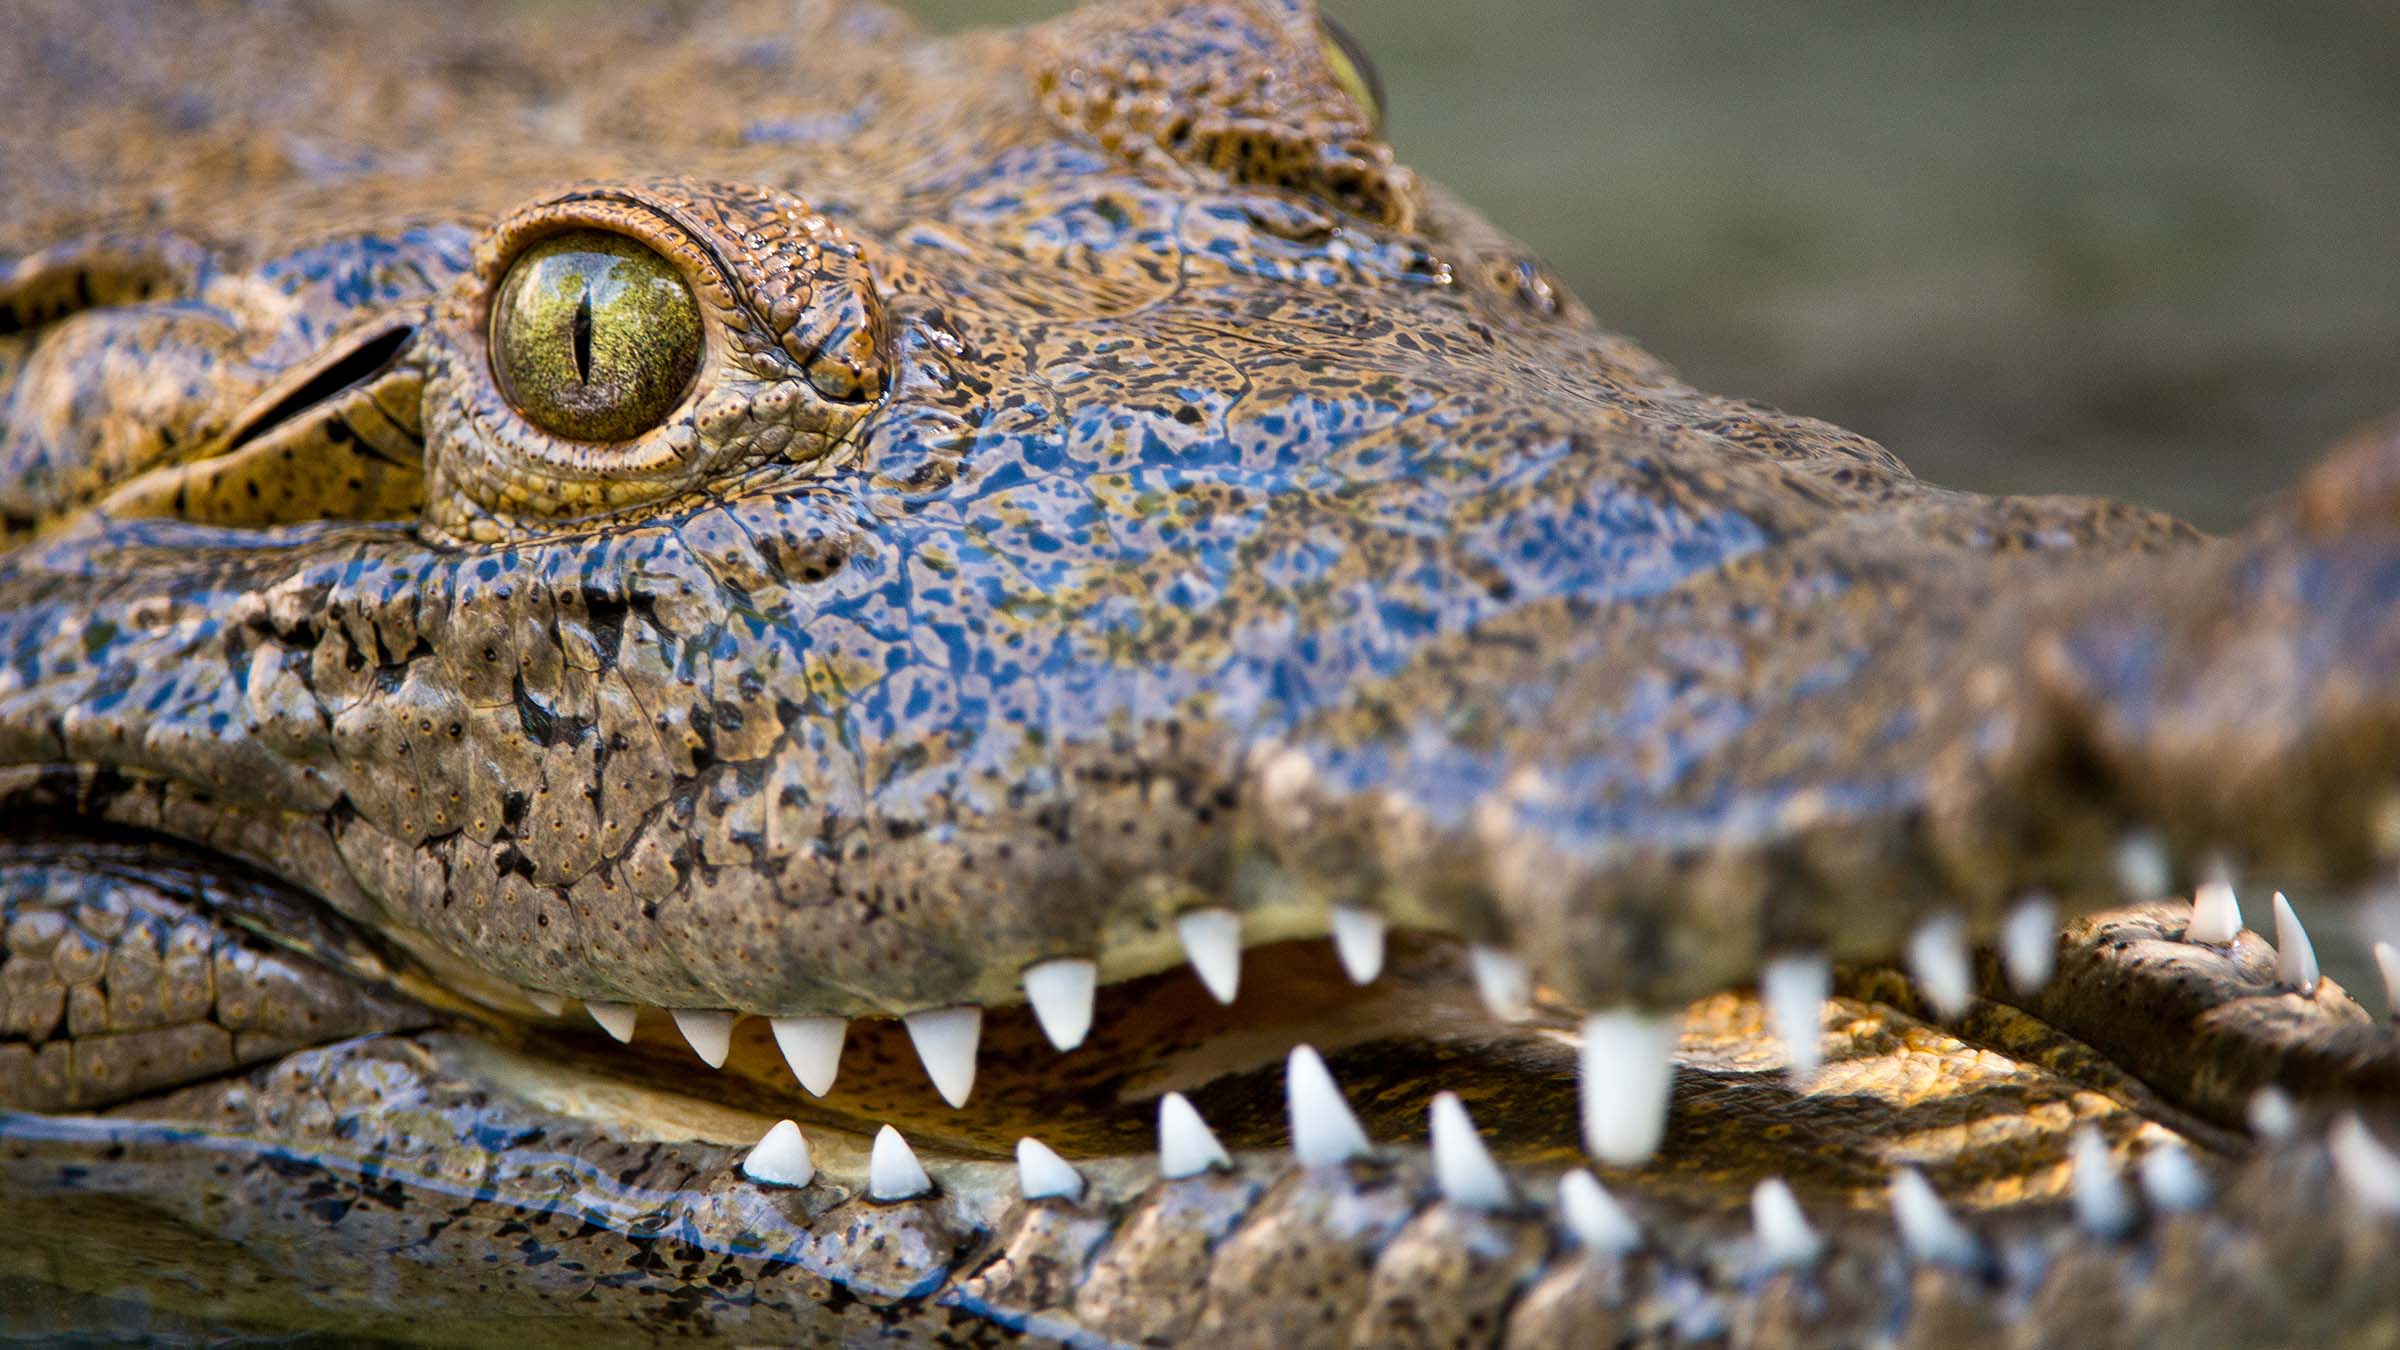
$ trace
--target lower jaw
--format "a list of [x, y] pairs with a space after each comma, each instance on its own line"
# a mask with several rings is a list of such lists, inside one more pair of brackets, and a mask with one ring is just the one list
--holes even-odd
[[[330, 1241], [359, 1261], [407, 1248], [408, 1281], [483, 1269], [534, 1242], [613, 1282], [543, 1304], [542, 1316], [607, 1325], [667, 1291], [783, 1310], [739, 1333], [762, 1340], [840, 1324], [857, 1301], [922, 1331], [958, 1317], [1039, 1332], [1244, 1341], [1325, 1316], [1394, 1333], [1407, 1308], [1424, 1328], [1479, 1317], [1525, 1344], [1582, 1343], [1602, 1325], [1702, 1336], [1711, 1328], [1788, 1326], [1839, 1342], [1954, 1314], [1980, 1326], [2083, 1289], [2089, 1319], [2148, 1317], [2157, 1334], [2222, 1331], [2177, 1320], [2177, 1300], [2210, 1300], [2231, 1263], [2289, 1262], [2254, 1278], [2253, 1301], [2338, 1343], [2375, 1324], [2357, 1305], [2400, 1253], [2393, 1225], [2326, 1150], [2323, 1118], [2245, 1164], [2243, 1136], [2157, 1098], [2106, 1054], [1995, 1002], [1937, 1026], [1893, 971], [1844, 970], [1820, 1020], [1825, 1065], [1797, 1083], [1755, 997], [1725, 993], [1684, 1010], [1663, 1149], [1643, 1167], [1596, 1170], [1637, 1225], [1612, 1241], [1561, 1201], [1562, 1179], [1586, 1165], [1578, 1125], [1577, 1010], [1543, 1004], [1514, 1021], [1485, 1011], [1456, 945], [1396, 935], [1381, 979], [1353, 987], [1323, 943], [1284, 943], [1244, 953], [1244, 995], [1228, 1008], [1182, 971], [1102, 990], [1090, 1040], [1062, 1055], [1023, 1008], [988, 1011], [971, 1104], [943, 1103], [898, 1023], [855, 1023], [834, 1090], [816, 1099], [794, 1084], [761, 1020], [740, 1023], [724, 1070], [702, 1067], [666, 1016], [647, 1013], [630, 1045], [613, 1044], [571, 1012], [555, 1021], [353, 1043], [80, 1122], [0, 1121], [0, 1211], [33, 1206], [31, 1222], [67, 1243], [97, 1172], [146, 1166], [194, 1173], [163, 1205], [250, 1250]], [[1371, 1147], [1336, 1163], [1303, 1166], [1290, 1149], [1286, 1054], [1301, 1043], [1318, 1048]], [[1459, 1093], [1506, 1178], [1506, 1201], [1464, 1203], [1427, 1150], [1427, 1106], [1440, 1091]], [[1157, 1149], [1158, 1100], [1172, 1090], [1194, 1102], [1231, 1154], [1226, 1168], [1162, 1178]], [[2141, 1198], [2140, 1159], [2178, 1145], [2197, 1158], [2214, 1198], [2199, 1214]], [[814, 1167], [805, 1186], [763, 1186], [743, 1166], [752, 1147], [778, 1118], [797, 1121]], [[2122, 1223], [2096, 1227], [2080, 1214], [2074, 1141], [2094, 1130], [2128, 1206]], [[1080, 1195], [1027, 1201], [1013, 1153], [1022, 1136], [1038, 1137], [1077, 1169]], [[870, 1140], [886, 1125], [905, 1137], [930, 1178], [923, 1194], [877, 1198]], [[1926, 1177], [1956, 1241], [1932, 1243], [1894, 1220], [1894, 1175]], [[330, 1239], [307, 1215], [331, 1195], [406, 1195], [392, 1231], [360, 1200]], [[661, 1234], [718, 1262], [707, 1281], [650, 1267]], [[1795, 1196], [1811, 1246], [1759, 1219], [1762, 1186]], [[228, 1157], [277, 1194], [210, 1203]], [[2313, 1001], [2334, 1022], [2356, 1013], [2336, 989]]]
[[[993, 1332], [1062, 1340], [1158, 1338], [1216, 1344], [1671, 1341], [2057, 1343], [2112, 1331], [2166, 1343], [2383, 1343], [2400, 1223], [2359, 1199], [2316, 1123], [2242, 1164], [2217, 1151], [2240, 1141], [2198, 1126], [2182, 1138], [2210, 1177], [2204, 1207], [2186, 1212], [2146, 1196], [2130, 1163], [2176, 1138], [2157, 1105], [2084, 1071], [2106, 1063], [2053, 1033], [1999, 1047], [1913, 1017], [1882, 973], [1848, 973], [1824, 1016], [1826, 1063], [1804, 1087], [1791, 1083], [1756, 1000], [1728, 993], [1686, 1009], [1665, 1147], [1645, 1168], [1600, 1170], [1632, 1226], [1604, 1232], [1562, 1202], [1560, 1180], [1578, 1166], [1572, 1015], [1503, 1022], [1482, 1012], [1443, 946], [1399, 952], [1383, 988], [1311, 1002], [1313, 952], [1255, 952], [1253, 990], [1280, 992], [1271, 1020], [1220, 1007], [1178, 977], [1105, 991], [1098, 1025], [1190, 1034], [1058, 1053], [996, 1012], [973, 1105], [954, 1111], [934, 1097], [898, 1028], [860, 1027], [834, 1092], [815, 1102], [776, 1074], [772, 1045], [742, 1042], [722, 1075], [699, 1068], [663, 1020], [625, 1048], [561, 1027], [505, 1036], [384, 1037], [301, 1053], [272, 1068], [96, 1118], [0, 1120], [0, 1208], [47, 1250], [103, 1241], [124, 1282], [125, 1212], [97, 1202], [112, 1183], [190, 1230], [157, 1260], [189, 1289], [225, 1279], [224, 1243], [291, 1282], [277, 1321], [458, 1342], [559, 1343], [641, 1327], [746, 1340]], [[1282, 1047], [1314, 1037], [1374, 1147], [1340, 1163], [1302, 1166], [1287, 1147]], [[1460, 1092], [1500, 1160], [1511, 1195], [1499, 1205], [1462, 1202], [1424, 1147], [1426, 1102], [1443, 1089]], [[1231, 1149], [1227, 1167], [1162, 1179], [1151, 1137], [1157, 1092], [1186, 1091]], [[2105, 1229], [2079, 1217], [2072, 1139], [2087, 1124], [2110, 1146], [2127, 1210]], [[743, 1172], [749, 1147], [778, 1115], [803, 1120], [815, 1174], [799, 1187], [763, 1186]], [[869, 1133], [886, 1122], [905, 1129], [930, 1179], [922, 1195], [872, 1197]], [[1079, 1196], [1026, 1201], [1010, 1152], [1018, 1131], [1050, 1140], [1080, 1173]], [[1893, 1221], [1891, 1177], [1904, 1166], [1932, 1180], [1950, 1226], [1929, 1240], [1923, 1211]], [[1779, 1177], [1797, 1194], [1807, 1241], [1760, 1219], [1759, 1186]]]

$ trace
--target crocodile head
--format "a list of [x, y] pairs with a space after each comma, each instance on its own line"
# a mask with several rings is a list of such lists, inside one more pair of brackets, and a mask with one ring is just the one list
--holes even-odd
[[[25, 824], [3, 854], [0, 1197], [105, 1288], [183, 1289], [200, 1316], [472, 1339], [645, 1323], [755, 1338], [890, 1329], [1099, 1338], [1577, 1339], [1601, 1320], [1699, 1338], [1984, 1325], [2030, 1304], [2043, 1335], [2112, 1315], [2165, 1335], [2241, 1251], [2291, 1258], [2254, 1282], [2285, 1328], [2370, 1338], [2395, 1173], [2367, 1123], [2394, 1087], [2392, 1039], [2299, 953], [2157, 899], [2209, 870], [2271, 877], [2345, 917], [2400, 848], [2400, 439], [2370, 433], [2232, 540], [2107, 501], [1979, 497], [1924, 485], [1880, 445], [1821, 423], [1697, 391], [1590, 315], [1526, 252], [1399, 164], [1381, 137], [1370, 66], [1301, 3], [1107, 4], [1022, 32], [927, 40], [876, 9], [709, 8], [625, 25], [543, 8], [488, 27], [446, 7], [230, 14], [174, 71], [74, 6], [18, 55], [0, 336], [0, 807]], [[267, 47], [326, 83], [256, 86]], [[2263, 1087], [2274, 1149], [2236, 1174]], [[128, 1214], [182, 1236], [126, 1255]]]

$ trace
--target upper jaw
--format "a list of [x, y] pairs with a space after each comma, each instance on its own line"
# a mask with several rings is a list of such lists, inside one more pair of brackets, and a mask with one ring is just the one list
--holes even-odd
[[[2134, 899], [2247, 859], [2282, 881], [2353, 881], [2390, 852], [2387, 700], [2376, 696], [2397, 612], [2380, 580], [2399, 554], [2373, 529], [2308, 527], [2273, 517], [2240, 539], [2195, 546], [2105, 503], [2045, 505], [2061, 531], [2124, 531], [2150, 552], [2083, 547], [2016, 558], [1940, 543], [2012, 505], [1946, 502], [1922, 509], [1905, 535], [1866, 544], [1844, 527], [1803, 531], [1653, 596], [1532, 595], [1430, 636], [1389, 669], [1322, 681], [1318, 704], [1269, 711], [1242, 692], [1287, 663], [1304, 610], [1256, 609], [1248, 620], [1277, 639], [1191, 678], [1174, 647], [1133, 668], [1097, 657], [976, 687], [904, 667], [838, 711], [881, 736], [837, 755], [788, 688], [736, 689], [673, 771], [704, 784], [689, 811], [636, 845], [686, 849], [672, 865], [615, 879], [657, 888], [644, 898], [577, 881], [577, 910], [531, 944], [407, 921], [446, 910], [391, 904], [392, 928], [527, 987], [605, 1002], [776, 1016], [887, 1015], [1022, 1002], [1032, 971], [1079, 961], [1105, 986], [1182, 962], [1189, 918], [1226, 912], [1246, 945], [1331, 935], [1339, 913], [1450, 936], [1510, 957], [1575, 1007], [1660, 1009], [1753, 978], [1787, 952], [1893, 960], [1923, 924], [1961, 920], [1966, 935], [1991, 940], [2033, 894], [2071, 915], [2124, 896], [2127, 869], [2168, 872], [2131, 888]], [[822, 583], [777, 582], [757, 664], [832, 664], [820, 635], [873, 612], [887, 584], [946, 536], [895, 527]], [[739, 508], [740, 531], [686, 529], [651, 556], [586, 542], [655, 577], [770, 576], [783, 539], [816, 536], [844, 511], [823, 493], [792, 491]], [[656, 629], [623, 635], [615, 660], [715, 631], [719, 616], [654, 609]], [[453, 619], [494, 596], [461, 567], [448, 595]], [[1031, 631], [1073, 653], [1088, 635], [1072, 623]], [[939, 610], [910, 617], [927, 643], [945, 632]], [[1795, 595], [1793, 576], [1839, 578]], [[602, 925], [641, 939], [612, 950]]]
[[[1904, 640], [1851, 672], [1847, 688], [1752, 711], [1686, 767], [1687, 781], [1721, 785], [1713, 798], [1625, 790], [1624, 753], [1587, 730], [1617, 714], [1563, 677], [1525, 725], [1467, 747], [1415, 726], [1398, 742], [1345, 743], [1347, 732], [1211, 745], [1203, 723], [1114, 783], [1104, 754], [1059, 775], [1081, 784], [1071, 842], [1019, 836], [1010, 825], [913, 832], [881, 847], [881, 876], [976, 876], [976, 890], [875, 919], [900, 932], [888, 960], [835, 965], [847, 941], [766, 885], [747, 923], [809, 951], [794, 969], [712, 967], [701, 944], [685, 954], [698, 987], [640, 984], [631, 972], [595, 968], [570, 981], [526, 983], [605, 998], [771, 1014], [904, 1013], [928, 1007], [1019, 1002], [1026, 971], [1056, 961], [1089, 961], [1102, 984], [1151, 973], [1183, 960], [1188, 916], [1227, 910], [1250, 944], [1333, 934], [1337, 913], [1359, 913], [1508, 953], [1578, 1006], [1666, 1006], [1754, 978], [1779, 951], [1818, 950], [1845, 959], [1892, 959], [1919, 924], [1954, 913], [1975, 937], [1994, 938], [2017, 903], [2039, 892], [2068, 915], [2158, 890], [2128, 876], [2165, 865], [2167, 884], [2193, 885], [2205, 868], [2245, 862], [2287, 884], [2356, 882], [2389, 853], [2379, 704], [2361, 698], [2387, 608], [2367, 582], [2319, 592], [2325, 603], [2283, 629], [2252, 624], [2239, 648], [2219, 647], [2209, 622], [2154, 629], [2138, 685], [2088, 654], [2102, 624], [2124, 635], [2130, 597], [2217, 595], [2224, 610], [2258, 604], [2229, 580], [2260, 563], [2255, 547], [2229, 542], [2111, 577], [2107, 588], [2033, 619], [2009, 612], [1944, 652]], [[1836, 741], [1904, 676], [1937, 672], [1912, 701], [1903, 745]], [[2261, 728], [2247, 710], [2272, 698], [2287, 712]], [[1463, 699], [1514, 700], [1515, 691], [1457, 689]]]
[[[1558, 591], [1479, 600], [1375, 668], [1374, 629], [1343, 628], [1314, 603], [1244, 601], [1232, 638], [1094, 650], [1109, 624], [1035, 610], [1015, 645], [986, 630], [975, 650], [1062, 652], [1054, 667], [960, 676], [911, 661], [877, 672], [867, 655], [947, 652], [958, 610], [893, 608], [892, 589], [953, 536], [916, 520], [871, 537], [829, 577], [803, 577], [794, 560], [861, 518], [836, 491], [773, 492], [654, 530], [429, 556], [398, 530], [342, 533], [304, 549], [109, 556], [109, 535], [65, 535], [6, 578], [24, 632], [67, 611], [116, 623], [121, 663], [146, 682], [114, 702], [90, 699], [72, 661], [26, 699], [75, 709], [76, 745], [128, 756], [128, 774], [190, 775], [176, 732], [219, 712], [249, 733], [244, 767], [166, 828], [205, 829], [397, 938], [527, 988], [604, 1002], [777, 1016], [883, 1014], [1021, 1002], [1031, 970], [1085, 960], [1105, 985], [1182, 961], [1187, 915], [1227, 910], [1247, 943], [1329, 934], [1342, 911], [1504, 952], [1577, 1009], [1656, 1009], [1757, 976], [1780, 953], [1892, 958], [1919, 925], [1954, 911], [1986, 938], [2035, 890], [2070, 914], [2110, 898], [2121, 863], [2163, 840], [2170, 884], [2226, 855], [2274, 866], [2276, 879], [2355, 877], [2389, 850], [2394, 544], [2373, 514], [2273, 516], [2239, 539], [2193, 547], [2103, 504], [2040, 505], [2063, 527], [2175, 547], [2155, 555], [2087, 546], [2012, 560], [1950, 541], [2026, 505], [1933, 500], [1882, 532], [1772, 518], [1763, 499], [1740, 514], [1776, 527], [1676, 586], [1610, 599], [1609, 577], [1562, 572]], [[376, 741], [390, 668], [436, 737]], [[577, 873], [577, 852], [544, 843], [584, 830], [620, 863]], [[1144, 573], [1080, 572], [1108, 613]], [[247, 680], [183, 689], [178, 672], [232, 660]], [[124, 575], [105, 596], [61, 581], [112, 566]], [[204, 701], [154, 723], [166, 687]], [[1124, 609], [1138, 638], [1179, 616]], [[600, 781], [599, 798], [527, 788]], [[1274, 679], [1316, 701], [1261, 701]], [[792, 682], [743, 680], [742, 668], [800, 672]], [[1550, 465], [1570, 485], [1588, 446]], [[443, 750], [447, 722], [477, 753]]]

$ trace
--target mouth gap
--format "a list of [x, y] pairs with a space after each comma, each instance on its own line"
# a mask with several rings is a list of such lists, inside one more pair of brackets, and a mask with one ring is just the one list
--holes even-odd
[[[1695, 1001], [1683, 1011], [1666, 1145], [1640, 1168], [1605, 1168], [1585, 1153], [1577, 1061], [1582, 1011], [1538, 996], [1530, 1014], [1512, 1021], [1489, 1012], [1477, 990], [1468, 946], [1444, 936], [1394, 930], [1384, 971], [1365, 987], [1352, 983], [1324, 939], [1297, 939], [1245, 948], [1240, 997], [1219, 1005], [1188, 968], [1101, 986], [1089, 1038], [1072, 1052], [1055, 1050], [1025, 1005], [986, 1009], [972, 1098], [955, 1110], [939, 1097], [902, 1022], [872, 1017], [852, 1021], [833, 1091], [817, 1099], [792, 1080], [764, 1017], [741, 1018], [723, 1070], [701, 1064], [665, 1013], [646, 1008], [630, 1045], [570, 1022], [542, 1028], [531, 1050], [584, 1071], [797, 1123], [808, 1137], [838, 1131], [854, 1149], [889, 1124], [928, 1162], [1008, 1162], [1020, 1137], [1033, 1136], [1072, 1162], [1155, 1159], [1161, 1094], [1181, 1091], [1228, 1149], [1289, 1156], [1285, 1056], [1299, 1044], [1315, 1046], [1378, 1153], [1423, 1152], [1433, 1095], [1458, 1092], [1494, 1158], [1517, 1177], [1552, 1176], [1584, 1166], [1646, 1198], [1713, 1212], [1736, 1208], [1755, 1183], [1779, 1177], [1813, 1205], [1879, 1208], [1895, 1165], [1925, 1165], [1967, 1210], [2063, 1198], [2067, 1170], [2028, 1183], [2024, 1149], [2065, 1154], [2065, 1124], [2025, 1137], [1976, 1139], [1976, 1121], [2040, 1107], [2068, 1125], [2099, 1110], [2121, 1131], [2142, 1128], [2127, 1104], [2097, 1102], [2093, 1084], [1884, 997], [1874, 980], [1848, 974], [1825, 1006], [1827, 1061], [1810, 1083], [1794, 1084], [1756, 993], [1734, 989]], [[1935, 1066], [1930, 1089], [1901, 1082], [1912, 1070]]]
[[[1843, 967], [1823, 1008], [1824, 1067], [1796, 1086], [1757, 992], [1738, 988], [1695, 1001], [1682, 1011], [1665, 1148], [1639, 1168], [1597, 1167], [1582, 1147], [1577, 1044], [1584, 1011], [1540, 994], [1518, 1019], [1490, 1012], [1477, 985], [1474, 948], [1445, 936], [1395, 928], [1379, 975], [1358, 985], [1326, 938], [1297, 938], [1244, 948], [1240, 996], [1221, 1005], [1188, 966], [1099, 987], [1089, 1037], [1073, 1051], [1059, 1052], [1025, 1004], [986, 1009], [973, 1096], [958, 1110], [941, 1100], [904, 1025], [896, 1019], [854, 1019], [833, 1090], [820, 1100], [795, 1083], [764, 1017], [739, 1018], [723, 1070], [702, 1065], [666, 1013], [646, 1008], [631, 1044], [618, 1045], [577, 1011], [556, 1022], [519, 1021], [472, 1010], [462, 995], [438, 1003], [484, 1036], [626, 1102], [662, 1092], [748, 1120], [789, 1118], [855, 1146], [890, 1124], [929, 1160], [1008, 1162], [1019, 1139], [1031, 1135], [1072, 1161], [1120, 1159], [1154, 1176], [1160, 1096], [1174, 1090], [1191, 1100], [1228, 1149], [1288, 1157], [1293, 1138], [1285, 1108], [1286, 1055], [1298, 1044], [1319, 1049], [1346, 1104], [1380, 1154], [1422, 1156], [1434, 1094], [1457, 1092], [1497, 1161], [1522, 1176], [1588, 1166], [1644, 1197], [1724, 1210], [1760, 1181], [1779, 1176], [1810, 1203], [1876, 1207], [1895, 1165], [1922, 1166], [1963, 1209], [2010, 1207], [2063, 1195], [2065, 1126], [2100, 1118], [2113, 1135], [2164, 1128], [2219, 1154], [2240, 1141], [2200, 1128], [2103, 1081], [2127, 1074], [2099, 1047], [2075, 1041], [2064, 1063], [2051, 1056], [2072, 1025], [1988, 1002], [2032, 1039], [1925, 1012], [1902, 973], [1881, 965]], [[418, 971], [410, 987], [441, 981], [395, 951], [392, 965]], [[2045, 1180], [2028, 1153], [2063, 1159]], [[2024, 1129], [1990, 1130], [1993, 1119], [2024, 1121]]]
[[[1010, 1159], [1019, 1138], [1033, 1135], [1072, 1160], [1154, 1152], [1159, 1097], [1172, 1090], [1189, 1096], [1232, 1150], [1278, 1148], [1287, 1141], [1282, 1084], [1285, 1055], [1304, 1042], [1323, 1051], [1372, 1137], [1422, 1142], [1426, 1104], [1442, 1088], [1478, 1088], [1509, 1141], [1503, 1157], [1567, 1159], [1575, 1151], [1576, 1107], [1571, 1015], [1545, 1010], [1522, 1022], [1501, 1021], [1483, 1008], [1465, 966], [1465, 948], [1442, 937], [1394, 933], [1386, 968], [1372, 985], [1353, 984], [1323, 940], [1275, 942], [1245, 949], [1241, 995], [1221, 1005], [1186, 968], [1100, 986], [1088, 1039], [1070, 1052], [1055, 1049], [1026, 1004], [985, 1009], [973, 1093], [962, 1109], [942, 1101], [899, 1019], [857, 1017], [850, 1022], [836, 1080], [826, 1098], [812, 1097], [793, 1080], [764, 1017], [740, 1018], [724, 1068], [712, 1071], [697, 1059], [666, 1014], [646, 1007], [629, 1045], [572, 1025], [542, 1029], [533, 1048], [597, 1072], [798, 1121], [804, 1130], [829, 1127], [865, 1136], [890, 1123], [921, 1150], [961, 1158]], [[1439, 1069], [1455, 1065], [1478, 1083], [1451, 1083]]]

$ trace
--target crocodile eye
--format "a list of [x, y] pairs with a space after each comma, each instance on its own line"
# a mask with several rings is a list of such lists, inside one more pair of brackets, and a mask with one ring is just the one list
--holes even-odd
[[1384, 97], [1379, 74], [1357, 39], [1343, 27], [1328, 18], [1319, 17], [1320, 45], [1323, 56], [1341, 88], [1363, 111], [1371, 125], [1380, 131], [1383, 123]]
[[682, 398], [701, 362], [702, 334], [698, 305], [688, 285], [669, 261], [628, 236], [597, 230], [579, 230], [551, 236], [527, 249], [511, 264], [492, 305], [489, 338], [493, 369], [504, 394], [523, 415], [550, 432], [577, 441], [614, 442], [631, 439], [661, 422]]

